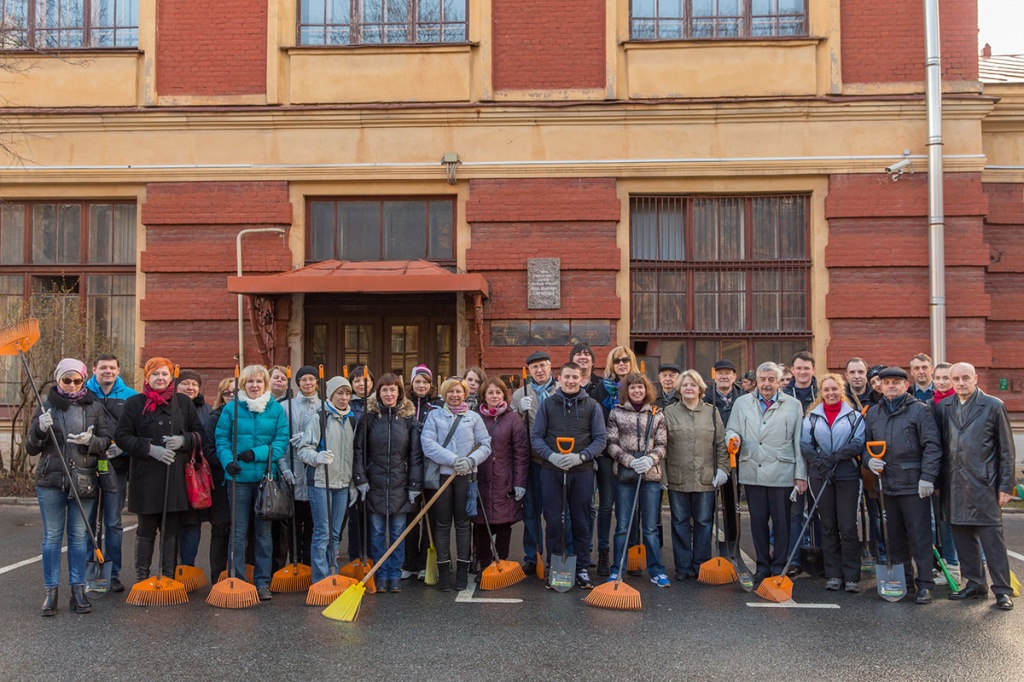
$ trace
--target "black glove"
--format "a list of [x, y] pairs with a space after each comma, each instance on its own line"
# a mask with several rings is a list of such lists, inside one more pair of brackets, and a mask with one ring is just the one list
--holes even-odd
[[832, 470], [835, 465], [835, 462], [833, 458], [828, 456], [819, 456], [814, 463], [815, 467], [822, 478], [825, 478]]
[[226, 465], [224, 469], [226, 473], [232, 476], [236, 476], [241, 473], [242, 469], [241, 469], [240, 465], [235, 462], [231, 462]]
[[254, 462], [255, 454], [253, 450], [249, 449], [239, 453], [237, 456], [238, 460], [243, 462], [250, 463]]

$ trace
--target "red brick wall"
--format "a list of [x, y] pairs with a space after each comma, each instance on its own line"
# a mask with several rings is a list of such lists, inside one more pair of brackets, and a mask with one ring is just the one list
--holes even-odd
[[[466, 207], [467, 221], [472, 225], [471, 246], [467, 252], [467, 270], [483, 273], [489, 282], [491, 295], [484, 305], [485, 328], [484, 358], [487, 371], [518, 375], [526, 356], [541, 347], [493, 347], [489, 345], [489, 321], [510, 319], [601, 319], [611, 321], [612, 345], [616, 344], [614, 325], [621, 313], [621, 303], [615, 289], [621, 254], [616, 242], [616, 231], [621, 209], [614, 179], [524, 179], [520, 180], [475, 180], [470, 182], [470, 195]], [[561, 259], [561, 308], [557, 310], [528, 310], [527, 305], [527, 258], [556, 257]], [[570, 346], [546, 347], [556, 366], [569, 359]], [[475, 360], [477, 339], [473, 336], [466, 357]], [[601, 363], [611, 346], [595, 348], [595, 353]]]
[[496, 90], [521, 89], [544, 89], [601, 88], [605, 87], [605, 2], [601, 0], [492, 0], [493, 82]]
[[[842, 2], [840, 6], [842, 73], [843, 81], [849, 83], [901, 82], [922, 82], [924, 78], [924, 29], [923, 2], [919, 0], [855, 0]], [[939, 0], [940, 43], [943, 78], [947, 80], [978, 80], [977, 40], [978, 24], [977, 0]]]
[[[146, 276], [146, 290], [140, 305], [141, 319], [147, 323], [142, 360], [161, 354], [186, 367], [197, 370], [204, 378], [203, 390], [209, 394], [216, 389], [216, 381], [231, 374], [238, 348], [237, 297], [226, 290], [227, 277], [236, 273], [236, 236], [241, 229], [282, 226], [287, 228], [293, 220], [287, 182], [212, 182], [204, 183], [156, 183], [148, 185], [146, 200], [142, 207], [142, 221], [146, 228], [146, 249], [141, 254], [140, 269]], [[275, 234], [253, 234], [243, 238], [243, 273], [277, 272], [291, 269], [291, 256], [286, 243]], [[276, 334], [279, 361], [286, 359], [285, 339], [291, 301], [286, 297], [278, 302]], [[245, 322], [245, 357], [247, 364], [260, 361], [247, 316]]]
[[[985, 389], [1004, 400], [1012, 412], [1024, 412], [1024, 326], [1024, 184], [993, 183], [984, 185], [990, 208], [984, 227], [984, 235], [990, 251], [990, 261], [987, 269], [986, 290], [992, 301], [992, 313], [986, 323], [986, 337], [991, 347], [992, 359], [991, 368], [987, 373], [988, 382]], [[1010, 392], [999, 390], [999, 381], [1002, 377], [1010, 382]]]
[[161, 0], [157, 2], [156, 67], [156, 88], [159, 95], [190, 95], [207, 96], [260, 95], [266, 92], [268, 6], [266, 0], [219, 0], [215, 2], [197, 2], [193, 0]]

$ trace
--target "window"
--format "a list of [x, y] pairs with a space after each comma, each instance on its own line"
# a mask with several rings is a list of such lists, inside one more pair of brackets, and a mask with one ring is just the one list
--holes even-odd
[[307, 261], [312, 262], [331, 259], [361, 261], [424, 259], [444, 263], [454, 263], [454, 231], [455, 203], [453, 199], [330, 200], [312, 199], [309, 204], [309, 237]]
[[299, 0], [298, 45], [424, 44], [463, 43], [468, 41], [467, 0]]
[[492, 346], [518, 346], [539, 345], [543, 346], [572, 345], [581, 342], [586, 342], [593, 346], [606, 346], [610, 344], [610, 322], [606, 320], [546, 320], [542, 319], [528, 320], [495, 320], [490, 322], [490, 341]]
[[90, 48], [113, 48], [134, 47], [138, 46], [138, 0], [0, 0], [0, 49], [14, 50], [19, 49], [52, 50]]
[[630, 38], [636, 40], [717, 39], [778, 37], [798, 37], [807, 35], [807, 15], [806, 0], [630, 0]]
[[631, 299], [631, 336], [645, 345], [645, 356], [705, 370], [718, 358], [729, 357], [739, 367], [767, 359], [786, 361], [793, 351], [805, 349], [810, 339], [809, 258], [807, 197], [802, 195], [733, 197], [633, 196], [630, 203]]

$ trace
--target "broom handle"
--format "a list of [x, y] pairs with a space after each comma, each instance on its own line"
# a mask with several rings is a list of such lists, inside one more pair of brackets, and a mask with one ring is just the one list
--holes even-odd
[[[166, 521], [167, 509], [169, 493], [170, 473], [170, 469], [174, 462], [165, 466], [165, 486], [163, 503], [161, 516], [160, 537], [159, 567], [157, 572], [158, 578], [162, 576], [163, 564], [165, 556]], [[176, 406], [176, 402], [177, 390], [176, 385], [179, 373], [179, 365], [174, 365], [171, 385], [174, 390], [171, 396], [171, 411], [170, 426], [171, 436], [175, 435], [175, 418], [177, 413]]]
[[[641, 475], [638, 480], [634, 496], [633, 505], [631, 509], [629, 526], [632, 526], [633, 521], [638, 504], [640, 489], [643, 479]], [[628, 544], [628, 534], [623, 546], [619, 564], [619, 574], [617, 582], [622, 582], [622, 575], [625, 571], [627, 548], [625, 545]]]
[[[235, 551], [236, 511], [235, 507], [236, 497], [236, 485], [237, 473], [231, 476], [230, 506], [231, 504], [229, 556], [228, 574], [230, 578], [236, 578], [235, 563]], [[237, 363], [235, 369], [234, 385], [232, 431], [232, 463], [237, 465], [238, 445], [237, 441], [238, 437], [240, 388], [239, 369]]]
[[[802, 527], [797, 537], [802, 538], [812, 519], [825, 488], [829, 482], [827, 476], [819, 491], [817, 497], [814, 498], [812, 506]], [[785, 576], [802, 543], [797, 542], [788, 556], [787, 561], [780, 575]]]
[[372, 578], [375, 573], [405, 539], [427, 512], [434, 502], [438, 499], [441, 494], [452, 482], [456, 478], [457, 474], [452, 472], [437, 491], [425, 505], [421, 511], [413, 518], [412, 522], [407, 525], [405, 529], [380, 558], [374, 564], [359, 583], [364, 585]]
[[[486, 512], [484, 503], [478, 491], [478, 501], [480, 510], [484, 520], [493, 557], [492, 561], [496, 561], [499, 559], [495, 541], [494, 539]], [[473, 482], [477, 481], [477, 475], [475, 471], [473, 474]]]

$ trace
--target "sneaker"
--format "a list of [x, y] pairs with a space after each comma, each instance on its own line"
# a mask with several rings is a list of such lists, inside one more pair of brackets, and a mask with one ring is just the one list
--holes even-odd
[[424, 581], [425, 579], [425, 570], [426, 569], [418, 571], [418, 572], [416, 576], [418, 581]]
[[608, 582], [613, 582], [619, 580], [619, 569], [616, 567], [611, 567], [609, 573]]
[[273, 596], [269, 588], [270, 587], [258, 587], [257, 590], [257, 594], [260, 602], [268, 601], [272, 600]]
[[831, 591], [839, 591], [842, 587], [842, 580], [839, 578], [829, 578], [826, 582], [825, 589]]
[[849, 593], [860, 593], [860, 584], [857, 582], [851, 582], [845, 582], [845, 591]]
[[943, 573], [939, 570], [933, 568], [933, 580], [936, 585], [941, 586], [948, 586], [948, 581]]
[[416, 575], [416, 573], [412, 571], [408, 571], [403, 569], [401, 573], [401, 580], [406, 580]]
[[577, 573], [576, 580], [576, 584], [579, 588], [584, 589], [592, 589], [593, 586], [589, 578], [588, 569], [582, 569]]
[[666, 574], [660, 574], [651, 578], [651, 582], [661, 588], [668, 588], [671, 584]]

